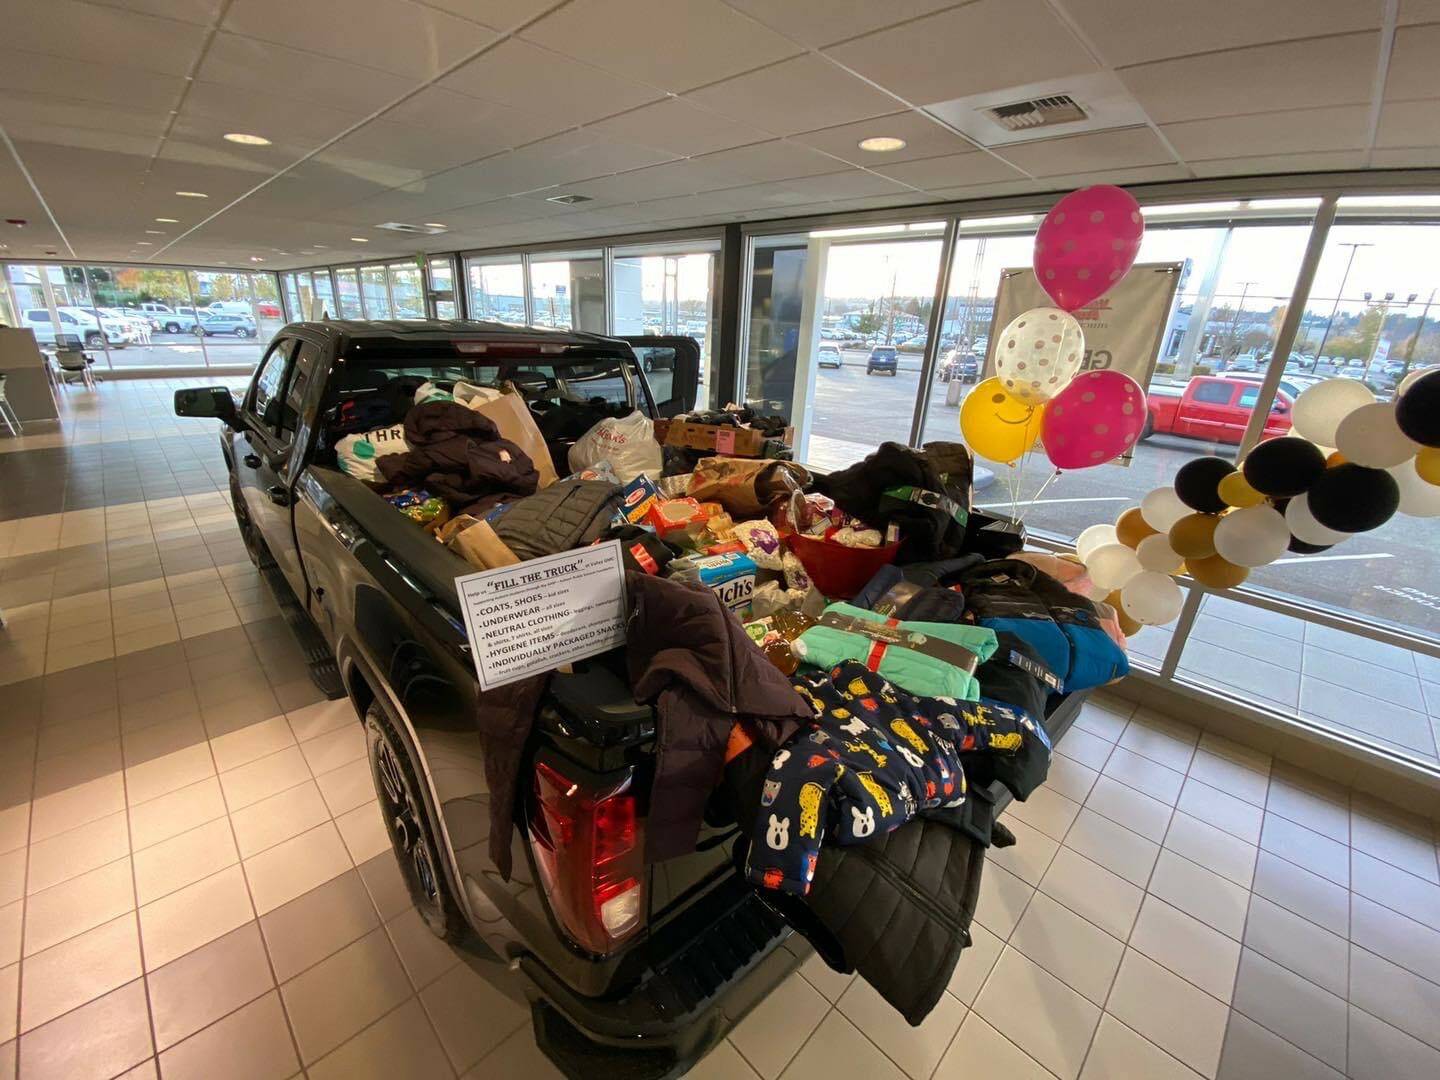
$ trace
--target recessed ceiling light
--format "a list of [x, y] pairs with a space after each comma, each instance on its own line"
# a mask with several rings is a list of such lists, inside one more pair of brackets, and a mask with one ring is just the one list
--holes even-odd
[[426, 227], [431, 228], [444, 229], [449, 227], [442, 223], [429, 222], [424, 224]]
[[312, 246], [317, 249], [324, 249], [328, 247], [328, 245], [317, 243]]
[[868, 152], [884, 153], [900, 151], [907, 146], [906, 140], [896, 137], [879, 136], [863, 139], [858, 144], [859, 148]]
[[147, 235], [166, 235], [165, 231], [157, 230], [150, 230], [146, 229], [148, 230], [144, 230]]
[[209, 198], [208, 194], [199, 192], [187, 191], [176, 191], [175, 193], [177, 196], [189, 198]]
[[261, 136], [251, 134], [239, 133], [226, 133], [223, 137], [225, 140], [244, 145], [261, 146], [271, 145], [271, 140]]
[[258, 262], [265, 261], [263, 257], [255, 256], [251, 256], [250, 261], [254, 262]]
[[154, 221], [161, 223], [178, 223], [178, 219], [174, 219], [166, 217], [157, 217]]
[[136, 243], [137, 246], [153, 246], [153, 242], [141, 241]]
[[578, 194], [562, 194], [554, 196], [547, 197], [545, 201], [566, 205], [572, 205], [588, 201], [592, 201], [592, 197]]
[[368, 238], [354, 237], [349, 238], [352, 242], [365, 243], [369, 242]]

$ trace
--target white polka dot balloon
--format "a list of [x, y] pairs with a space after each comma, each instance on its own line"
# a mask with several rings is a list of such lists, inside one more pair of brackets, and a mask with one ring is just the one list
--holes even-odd
[[1067, 385], [1079, 370], [1084, 358], [1084, 335], [1079, 323], [1073, 316], [1057, 308], [1041, 307], [1022, 312], [1004, 329], [996, 344], [996, 375], [1008, 393], [1027, 404], [1038, 405], [1048, 401]]

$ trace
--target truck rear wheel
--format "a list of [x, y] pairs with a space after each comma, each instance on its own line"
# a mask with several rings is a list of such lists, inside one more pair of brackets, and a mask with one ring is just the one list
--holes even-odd
[[1144, 441], [1150, 438], [1154, 433], [1154, 421], [1153, 416], [1147, 413], [1146, 420], [1138, 441]]
[[465, 938], [466, 922], [448, 887], [442, 866], [440, 853], [421, 797], [418, 779], [410, 757], [378, 702], [372, 702], [366, 712], [365, 725], [372, 777], [398, 866], [415, 906], [432, 934], [451, 944], [458, 944]]
[[232, 506], [240, 534], [250, 560], [257, 569], [265, 569], [274, 563], [267, 547], [261, 539], [249, 518], [237, 480], [232, 473], [229, 483]]

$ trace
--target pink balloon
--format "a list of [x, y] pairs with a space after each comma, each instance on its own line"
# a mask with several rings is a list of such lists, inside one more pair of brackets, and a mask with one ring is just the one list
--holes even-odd
[[1119, 456], [1135, 444], [1141, 434], [1147, 414], [1145, 394], [1137, 382], [1127, 375], [1113, 370], [1099, 370], [1080, 373], [1045, 406], [1041, 436], [1048, 457], [1057, 469], [1080, 469], [1102, 464]]
[[1059, 308], [1070, 313], [1096, 300], [1117, 283], [1132, 266], [1140, 247], [1145, 225], [1138, 204], [1128, 192], [1111, 185], [1096, 185], [1068, 193], [1048, 212], [1036, 235], [1032, 265], [1040, 284]]

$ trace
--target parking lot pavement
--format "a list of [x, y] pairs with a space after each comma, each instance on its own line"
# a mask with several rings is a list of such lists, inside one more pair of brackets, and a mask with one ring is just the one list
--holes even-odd
[[[1434, 633], [1440, 630], [1440, 605], [1432, 522], [1399, 514], [1382, 528], [1354, 537], [1319, 555], [1289, 557], [1253, 573], [1250, 580], [1256, 585]], [[996, 473], [996, 482], [976, 492], [976, 503], [1002, 513], [1022, 513], [1029, 528], [1071, 538], [1090, 525], [1111, 520], [1156, 487], [1170, 484], [1181, 465], [1195, 457], [1215, 452], [1234, 461], [1234, 447], [1217, 447], [1199, 441], [1159, 435], [1139, 445], [1129, 466], [1109, 465], [1064, 473], [1051, 480], [1054, 470], [1038, 445], [1016, 470], [997, 463], [981, 462]], [[839, 468], [862, 459], [884, 440], [907, 442], [918, 386], [918, 371], [902, 369], [896, 376], [865, 375], [863, 360], [853, 365], [848, 358], [845, 367], [817, 371], [811, 442], [805, 458], [823, 469]], [[959, 439], [959, 405], [945, 405], [946, 384], [934, 381], [921, 441]], [[1040, 501], [1029, 504], [1048, 479]], [[1020, 497], [1011, 499], [1012, 482]]]

